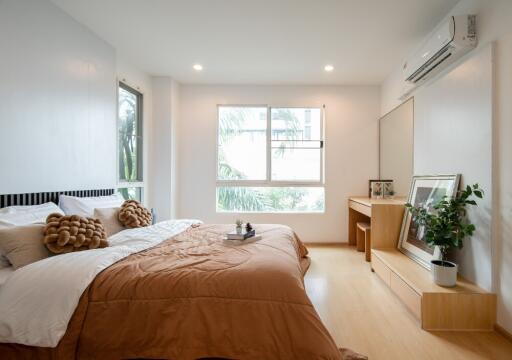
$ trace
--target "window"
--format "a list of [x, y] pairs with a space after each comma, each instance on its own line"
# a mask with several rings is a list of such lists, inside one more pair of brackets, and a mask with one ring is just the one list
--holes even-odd
[[314, 181], [319, 182], [322, 178], [322, 160], [321, 113], [321, 109], [297, 108], [293, 109], [281, 108], [273, 108], [271, 111], [271, 118], [272, 134], [271, 143], [272, 154], [271, 169], [272, 171], [271, 180], [305, 181]]
[[323, 180], [323, 113], [321, 108], [282, 108], [262, 106], [218, 106], [217, 205], [218, 212], [323, 212], [325, 206]]
[[119, 183], [118, 190], [125, 199], [134, 199], [142, 201], [143, 189], [143, 166], [142, 162], [143, 158], [142, 151], [143, 147], [142, 120], [142, 99], [143, 97], [141, 93], [123, 83], [119, 83], [118, 96], [118, 176]]

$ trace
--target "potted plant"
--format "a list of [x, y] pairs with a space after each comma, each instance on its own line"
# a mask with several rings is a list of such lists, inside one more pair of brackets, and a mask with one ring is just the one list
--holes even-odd
[[243, 225], [243, 221], [241, 219], [237, 219], [235, 223], [236, 225], [236, 233], [238, 234], [242, 234], [243, 230], [242, 225]]
[[474, 234], [475, 226], [466, 219], [466, 206], [470, 205], [474, 206], [478, 205], [472, 196], [482, 199], [484, 192], [477, 183], [458, 191], [454, 197], [449, 197], [445, 196], [437, 203], [433, 207], [433, 211], [429, 212], [427, 208], [421, 206], [415, 207], [409, 203], [405, 205], [412, 216], [412, 221], [419, 226], [423, 226], [425, 230], [424, 235], [425, 242], [430, 246], [438, 247], [441, 255], [441, 260], [435, 259], [431, 261], [431, 268], [434, 281], [437, 285], [451, 287], [456, 285], [458, 265], [446, 259], [450, 250], [456, 248], [461, 249], [463, 246], [463, 239]]

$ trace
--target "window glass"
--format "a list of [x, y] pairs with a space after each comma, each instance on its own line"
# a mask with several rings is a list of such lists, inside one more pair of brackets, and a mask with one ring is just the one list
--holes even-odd
[[119, 86], [118, 127], [119, 181], [124, 182], [142, 181], [142, 118], [141, 114], [142, 98], [142, 94], [131, 88], [123, 84]]
[[142, 188], [140, 187], [129, 187], [125, 188], [118, 188], [118, 192], [122, 195], [125, 200], [136, 200], [140, 202], [142, 201]]
[[271, 112], [272, 146], [272, 154], [271, 179], [285, 181], [289, 180], [294, 181], [321, 181], [321, 166], [322, 160], [321, 153], [322, 149], [321, 136], [321, 113], [320, 109], [313, 108], [272, 108]]
[[217, 212], [323, 212], [325, 207], [324, 187], [252, 187], [230, 186], [219, 186], [217, 189]]
[[218, 146], [218, 180], [264, 180], [266, 177], [266, 155], [267, 107], [221, 107], [219, 109]]

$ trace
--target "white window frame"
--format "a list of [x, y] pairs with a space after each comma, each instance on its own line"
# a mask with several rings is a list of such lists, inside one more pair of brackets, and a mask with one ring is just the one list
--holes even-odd
[[[116, 184], [115, 188], [116, 192], [124, 188], [140, 188], [141, 192], [141, 203], [145, 204], [145, 147], [146, 141], [145, 137], [146, 131], [145, 131], [144, 106], [145, 93], [137, 86], [123, 79], [117, 79], [116, 98]], [[141, 124], [142, 132], [142, 139], [141, 164], [140, 172], [142, 180], [130, 182], [120, 180], [119, 165], [119, 94], [119, 90], [122, 84], [142, 94], [140, 107], [142, 107], [139, 114], [142, 116]]]
[[[241, 105], [233, 104], [217, 104], [216, 137], [216, 187], [236, 186], [237, 187], [325, 187], [325, 139], [325, 105], [319, 106], [279, 106], [255, 104], [251, 105], [245, 104]], [[320, 132], [321, 136], [320, 161], [320, 179], [317, 181], [293, 180], [271, 180], [272, 162], [272, 157], [271, 146], [272, 146], [271, 110], [279, 108], [292, 109], [320, 109]], [[267, 111], [266, 158], [266, 180], [223, 180], [219, 179], [219, 131], [220, 107], [236, 107], [241, 108], [245, 107], [252, 108], [262, 108], [266, 107]]]

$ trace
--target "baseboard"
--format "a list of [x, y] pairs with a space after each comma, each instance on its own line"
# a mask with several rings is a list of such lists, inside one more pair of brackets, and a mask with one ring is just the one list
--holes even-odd
[[494, 327], [495, 331], [503, 336], [508, 340], [512, 342], [512, 333], [508, 332], [508, 331], [499, 325], [497, 324], [495, 324]]

